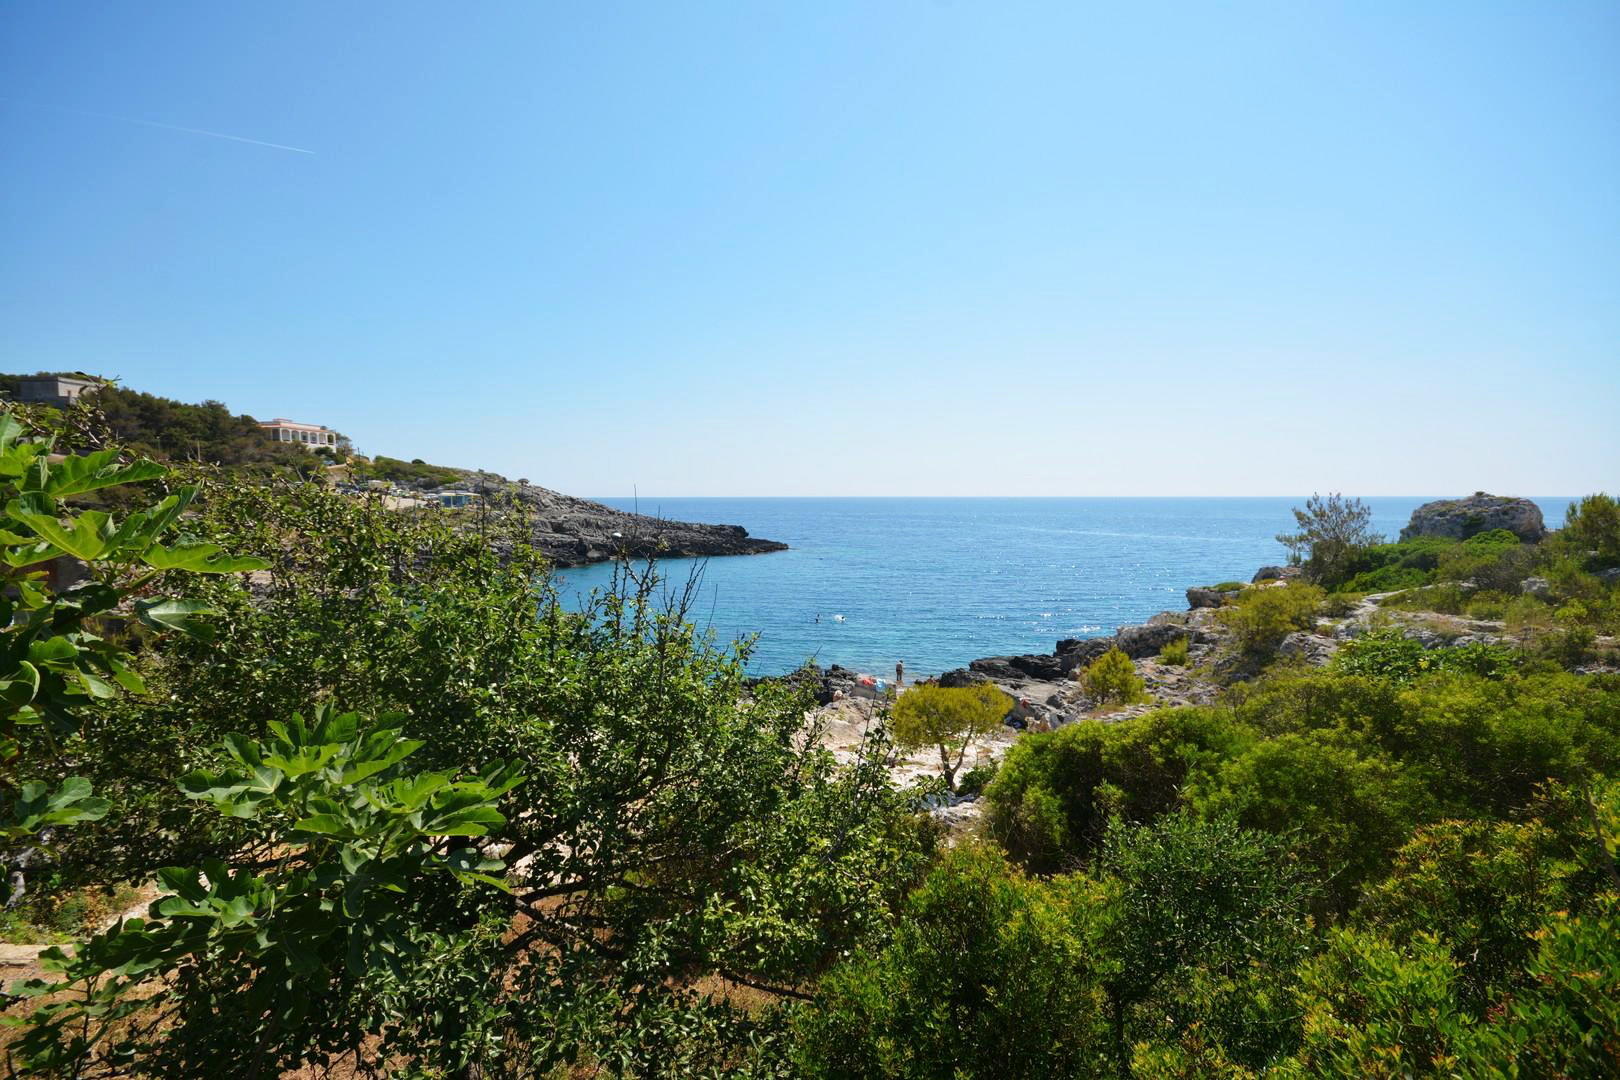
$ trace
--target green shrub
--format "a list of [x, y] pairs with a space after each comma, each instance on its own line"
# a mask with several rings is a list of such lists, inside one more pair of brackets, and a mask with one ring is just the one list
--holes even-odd
[[1395, 724], [1401, 709], [1398, 685], [1379, 678], [1353, 675], [1336, 669], [1273, 676], [1247, 688], [1236, 705], [1236, 717], [1243, 725], [1268, 735], [1337, 728], [1350, 733], [1361, 733]]
[[1496, 529], [1475, 534], [1463, 540], [1459, 546], [1460, 550], [1473, 552], [1498, 551], [1520, 546], [1521, 540], [1515, 533], [1504, 529]]
[[1486, 678], [1501, 678], [1513, 670], [1515, 658], [1513, 651], [1504, 647], [1475, 642], [1460, 646], [1431, 649], [1395, 630], [1383, 630], [1346, 642], [1335, 656], [1333, 662], [1334, 669], [1348, 674], [1372, 676], [1403, 683], [1428, 673], [1443, 671], [1463, 671]]
[[1557, 535], [1559, 546], [1594, 569], [1598, 569], [1620, 565], [1620, 502], [1604, 493], [1583, 497], [1568, 508], [1563, 529]]
[[1177, 811], [1142, 826], [1110, 821], [1095, 869], [1106, 895], [1094, 947], [1101, 988], [1114, 1023], [1116, 1062], [1128, 1061], [1131, 1045], [1143, 1041], [1175, 1041], [1190, 1024], [1199, 1023], [1228, 1056], [1257, 1068], [1294, 1043], [1295, 1010], [1287, 994], [1288, 973], [1307, 951], [1305, 905], [1308, 889], [1299, 867], [1280, 838], [1240, 827], [1229, 819], [1208, 820]]
[[1190, 640], [1186, 637], [1181, 637], [1169, 642], [1160, 650], [1159, 657], [1161, 662], [1175, 666], [1185, 666], [1189, 660]]
[[1413, 681], [1399, 692], [1400, 707], [1393, 715], [1377, 718], [1365, 733], [1399, 761], [1422, 769], [1436, 795], [1467, 816], [1504, 816], [1532, 803], [1542, 785], [1552, 781], [1579, 785], [1595, 775], [1608, 775], [1620, 762], [1620, 698], [1602, 682], [1564, 673], [1511, 675], [1501, 679], [1483, 679], [1466, 672], [1448, 671]]
[[1464, 606], [1464, 613], [1468, 618], [1480, 620], [1499, 621], [1503, 619], [1511, 598], [1504, 593], [1493, 591], [1485, 591], [1474, 594]]
[[1596, 634], [1591, 628], [1582, 626], [1564, 626], [1537, 637], [1533, 650], [1535, 655], [1555, 662], [1564, 668], [1571, 668], [1586, 662], [1593, 657]]
[[1520, 582], [1532, 573], [1541, 554], [1535, 546], [1522, 545], [1516, 535], [1505, 530], [1494, 530], [1473, 536], [1443, 552], [1436, 574], [1437, 580], [1472, 581], [1478, 588], [1504, 592], [1515, 590]]
[[1432, 933], [1448, 946], [1458, 966], [1459, 997], [1477, 1017], [1493, 999], [1524, 986], [1524, 967], [1536, 949], [1532, 931], [1553, 911], [1567, 906], [1572, 897], [1570, 876], [1575, 864], [1559, 858], [1553, 832], [1539, 822], [1444, 821], [1419, 828], [1397, 853], [1390, 877], [1369, 889], [1357, 917], [1402, 945]]
[[1419, 537], [1395, 543], [1374, 545], [1358, 552], [1349, 569], [1351, 575], [1337, 587], [1345, 591], [1382, 592], [1414, 587], [1429, 583], [1443, 553], [1458, 545], [1455, 540], [1437, 537]]
[[994, 762], [975, 766], [963, 773], [957, 785], [957, 792], [962, 795], [975, 796], [981, 795], [996, 776], [997, 766]]
[[1235, 581], [1224, 581], [1209, 587], [1213, 590], [1223, 592], [1235, 592], [1240, 591], [1247, 587], [1244, 583]]
[[1455, 615], [1462, 614], [1470, 596], [1469, 591], [1455, 583], [1447, 582], [1406, 590], [1384, 600], [1381, 606], [1403, 610], [1427, 611]]
[[1456, 1001], [1456, 966], [1447, 949], [1432, 935], [1419, 936], [1403, 948], [1372, 932], [1341, 928], [1329, 933], [1324, 950], [1302, 966], [1298, 998], [1304, 1013], [1304, 1039], [1299, 1051], [1274, 1074], [1281, 1080], [1364, 1080], [1369, 1077], [1391, 1078], [1483, 1075], [1450, 1069], [1472, 1035], [1472, 1022]]
[[1343, 915], [1351, 909], [1363, 882], [1379, 875], [1416, 824], [1433, 816], [1435, 808], [1421, 777], [1376, 751], [1360, 751], [1338, 733], [1317, 731], [1279, 736], [1257, 742], [1204, 779], [1191, 785], [1192, 805], [1207, 816], [1231, 815], [1239, 824], [1285, 837], [1320, 885], [1324, 909]]
[[1554, 912], [1533, 935], [1539, 946], [1527, 967], [1527, 983], [1535, 989], [1511, 1001], [1509, 1023], [1488, 1027], [1474, 1058], [1476, 1070], [1504, 1061], [1517, 1061], [1524, 1076], [1567, 1077], [1614, 1076], [1620, 1049], [1620, 897], [1611, 891], [1595, 898], [1588, 910], [1578, 913]]
[[1103, 704], [1130, 704], [1148, 701], [1144, 681], [1136, 674], [1134, 665], [1128, 656], [1117, 648], [1111, 648], [1087, 666], [1080, 675], [1080, 681], [1086, 695], [1096, 702]]
[[949, 852], [905, 904], [891, 943], [880, 950], [859, 953], [821, 979], [814, 1003], [793, 1018], [793, 1075], [805, 1077], [1036, 1077], [1085, 1075], [1106, 1031], [1090, 981], [1084, 911], [1076, 891], [1025, 877], [989, 848], [965, 844]]
[[1052, 732], [1022, 736], [1003, 759], [994, 782], [986, 790], [989, 830], [1015, 858], [1034, 869], [1052, 870], [1090, 852], [1098, 841], [1102, 825], [1111, 813], [1130, 821], [1148, 821], [1175, 806], [1189, 777], [1217, 764], [1254, 739], [1254, 734], [1228, 711], [1210, 706], [1159, 710], [1115, 724], [1074, 723]]
[[1325, 595], [1321, 587], [1292, 581], [1286, 585], [1249, 589], [1239, 594], [1235, 606], [1221, 609], [1218, 617], [1234, 631], [1238, 648], [1247, 655], [1269, 658], [1283, 638], [1293, 631], [1312, 628]]
[[1349, 615], [1360, 603], [1365, 598], [1364, 594], [1346, 591], [1329, 593], [1325, 596], [1319, 613], [1330, 618], [1342, 618]]
[[1365, 594], [1397, 591], [1426, 585], [1433, 576], [1430, 572], [1413, 567], [1391, 565], [1357, 574], [1341, 585], [1339, 591]]

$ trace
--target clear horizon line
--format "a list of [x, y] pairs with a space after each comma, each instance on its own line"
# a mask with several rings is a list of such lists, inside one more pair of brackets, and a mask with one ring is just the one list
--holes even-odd
[[[613, 495], [585, 495], [576, 497], [594, 500], [611, 499], [787, 499], [795, 498], [814, 499], [1263, 499], [1308, 498], [1314, 493], [1239, 494], [1235, 495], [1184, 494], [1150, 495], [1090, 495], [924, 494], [895, 495], [891, 494], [733, 495], [653, 495], [642, 497], [637, 494]], [[1453, 499], [1472, 497], [1472, 493], [1461, 495], [1437, 493], [1375, 493], [1350, 496], [1362, 499], [1410, 499], [1414, 498]], [[1536, 499], [1577, 499], [1583, 496], [1564, 494], [1516, 495], [1499, 495], [1488, 493], [1493, 497]]]

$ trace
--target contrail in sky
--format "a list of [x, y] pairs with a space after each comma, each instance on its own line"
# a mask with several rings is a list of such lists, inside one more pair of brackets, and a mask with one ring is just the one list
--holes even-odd
[[118, 121], [161, 129], [193, 134], [308, 155], [315, 155], [315, 151], [307, 149], [240, 136], [160, 122], [60, 106], [41, 105], [12, 101], [11, 103], [29, 108], [42, 109], [100, 119]]

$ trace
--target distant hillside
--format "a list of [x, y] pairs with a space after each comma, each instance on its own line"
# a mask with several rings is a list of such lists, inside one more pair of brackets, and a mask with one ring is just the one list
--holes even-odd
[[[223, 403], [214, 400], [191, 404], [109, 384], [95, 393], [95, 405], [105, 417], [115, 440], [135, 452], [162, 460], [190, 460], [232, 466], [257, 465], [308, 465], [312, 458], [302, 447], [274, 442], [264, 434], [255, 418], [247, 414], [233, 415]], [[8, 401], [17, 399], [22, 374], [0, 374], [0, 392]]]
[[[599, 562], [617, 555], [676, 557], [752, 554], [783, 550], [786, 544], [751, 537], [741, 525], [676, 522], [629, 513], [487, 472], [379, 456], [371, 459], [349, 454], [346, 442], [337, 457], [350, 463], [347, 477], [355, 481], [379, 480], [424, 494], [448, 488], [468, 489], [484, 497], [523, 504], [535, 515], [534, 543], [559, 566]], [[106, 386], [94, 393], [93, 404], [103, 415], [114, 441], [135, 452], [161, 460], [203, 462], [244, 469], [289, 468], [307, 477], [325, 471], [314, 467], [332, 460], [295, 445], [273, 441], [260, 429], [254, 416], [233, 414], [219, 401], [190, 404], [116, 386]], [[0, 396], [13, 400], [19, 397], [21, 374], [0, 374]], [[88, 504], [102, 504], [93, 492]]]

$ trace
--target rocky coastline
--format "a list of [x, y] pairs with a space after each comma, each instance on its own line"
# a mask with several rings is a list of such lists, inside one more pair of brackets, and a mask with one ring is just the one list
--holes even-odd
[[[1244, 586], [1189, 586], [1186, 611], [1163, 611], [1138, 624], [1121, 626], [1110, 636], [1059, 639], [1050, 653], [982, 657], [936, 676], [939, 684], [950, 688], [992, 682], [1019, 703], [1007, 719], [1016, 727], [1055, 727], [1084, 718], [1111, 723], [1157, 707], [1214, 704], [1231, 685], [1260, 673], [1254, 662], [1231, 647], [1232, 631], [1219, 615]], [[1514, 644], [1504, 622], [1383, 606], [1396, 592], [1362, 595], [1349, 609], [1319, 616], [1312, 628], [1289, 633], [1276, 648], [1275, 659], [1317, 668], [1330, 662], [1343, 643], [1378, 629], [1391, 629], [1429, 649], [1471, 644]], [[1531, 500], [1478, 493], [1463, 499], [1435, 501], [1417, 509], [1401, 535], [1461, 538], [1496, 529], [1506, 529], [1533, 543], [1546, 535], [1540, 511]], [[1087, 700], [1076, 677], [1083, 668], [1114, 647], [1132, 659], [1145, 684], [1151, 703], [1103, 710]], [[868, 676], [835, 665], [825, 670], [812, 667], [789, 678], [809, 682], [820, 705], [848, 698], [875, 697]], [[1258, 568], [1247, 588], [1281, 586], [1300, 577], [1301, 567], [1271, 565]], [[1188, 642], [1188, 662], [1168, 665], [1159, 659], [1162, 649], [1181, 638]], [[1531, 594], [1547, 585], [1543, 579], [1529, 576], [1517, 588]]]
[[683, 522], [620, 510], [595, 502], [491, 474], [466, 471], [463, 489], [473, 491], [490, 502], [516, 501], [534, 517], [533, 543], [558, 567], [577, 567], [622, 557], [659, 559], [762, 554], [787, 550], [786, 543], [754, 537], [742, 525]]

